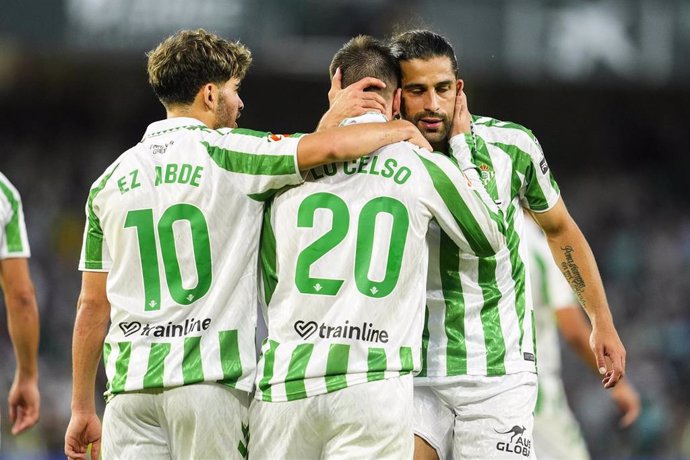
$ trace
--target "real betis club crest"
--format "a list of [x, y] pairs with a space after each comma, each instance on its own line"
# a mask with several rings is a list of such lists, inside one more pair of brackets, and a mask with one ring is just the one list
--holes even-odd
[[491, 168], [491, 167], [485, 164], [481, 164], [479, 167], [480, 173], [480, 178], [483, 185], [486, 186], [488, 185], [495, 175], [495, 173]]

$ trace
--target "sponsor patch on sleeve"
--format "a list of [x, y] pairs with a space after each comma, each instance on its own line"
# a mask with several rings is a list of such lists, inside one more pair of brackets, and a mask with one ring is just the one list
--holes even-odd
[[541, 170], [542, 174], [546, 174], [549, 170], [548, 164], [547, 163], [545, 157], [543, 157], [539, 165]]

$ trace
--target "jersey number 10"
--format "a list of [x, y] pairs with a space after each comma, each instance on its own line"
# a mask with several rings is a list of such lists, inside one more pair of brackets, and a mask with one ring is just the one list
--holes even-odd
[[[172, 299], [180, 305], [188, 305], [204, 296], [209, 290], [212, 279], [211, 251], [208, 228], [204, 215], [198, 208], [190, 204], [180, 203], [171, 206], [165, 210], [158, 223], [157, 230], [167, 284]], [[144, 311], [160, 310], [161, 293], [158, 251], [156, 240], [154, 221], [152, 208], [129, 211], [124, 224], [125, 228], [136, 227], [143, 276], [145, 300]], [[179, 221], [189, 221], [194, 260], [197, 276], [197, 285], [189, 289], [184, 288], [182, 284], [182, 275], [175, 242], [173, 224]]]

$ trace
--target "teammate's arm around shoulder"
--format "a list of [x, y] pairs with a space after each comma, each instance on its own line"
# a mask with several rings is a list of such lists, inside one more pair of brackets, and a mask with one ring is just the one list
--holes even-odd
[[97, 370], [110, 316], [110, 304], [107, 299], [106, 290], [107, 272], [83, 272], [82, 287], [78, 302], [73, 337], [72, 351], [73, 369], [72, 416], [65, 435], [65, 455], [70, 459], [87, 459], [88, 444], [92, 444], [91, 458], [98, 459], [101, 437], [101, 425], [95, 409], [95, 383]]
[[587, 241], [579, 228], [568, 212], [562, 199], [558, 198], [557, 203], [545, 212], [532, 212], [533, 217], [544, 231], [554, 259], [588, 315], [592, 325], [592, 332], [590, 338], [590, 346], [594, 353], [599, 371], [604, 376], [603, 383], [605, 388], [611, 388], [622, 378], [625, 372], [626, 352], [614, 325], [602, 282], [594, 256]]
[[302, 137], [299, 144], [297, 153], [299, 169], [306, 170], [319, 165], [356, 159], [372, 152], [386, 145], [402, 141], [409, 141], [421, 147], [431, 149], [430, 145], [413, 124], [405, 120], [395, 120], [385, 123], [369, 123], [339, 127], [325, 129]]
[[458, 246], [468, 249], [479, 257], [492, 256], [505, 247], [505, 222], [502, 213], [483, 188], [479, 188], [464, 175], [457, 163], [444, 155], [417, 149], [416, 153], [428, 174], [430, 180], [429, 189], [432, 197], [429, 201], [431, 210], [439, 224]]

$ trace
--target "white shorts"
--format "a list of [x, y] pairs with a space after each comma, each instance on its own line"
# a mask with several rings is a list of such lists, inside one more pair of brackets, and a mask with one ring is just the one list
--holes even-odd
[[504, 376], [490, 377], [467, 376], [459, 378], [451, 383], [440, 385], [415, 387], [414, 432], [435, 448], [440, 460], [451, 459], [501, 459], [536, 458], [532, 443], [533, 413], [537, 396], [537, 375], [529, 372], [523, 372]]
[[250, 425], [252, 430], [249, 445], [251, 460], [269, 460], [280, 459], [291, 460], [330, 459], [380, 459], [403, 460], [413, 458], [414, 442], [412, 427], [412, 376], [404, 376], [360, 384], [330, 393], [287, 402], [269, 402], [253, 399], [250, 409]]
[[146, 390], [117, 394], [106, 405], [103, 421], [102, 460], [138, 460], [239, 459], [247, 458], [249, 393], [213, 383], [201, 383], [168, 389]]
[[589, 460], [589, 455], [578, 424], [568, 405], [562, 381], [556, 376], [539, 375], [539, 394], [535, 416], [534, 434], [535, 448], [539, 460], [557, 460], [566, 458], [570, 460]]

